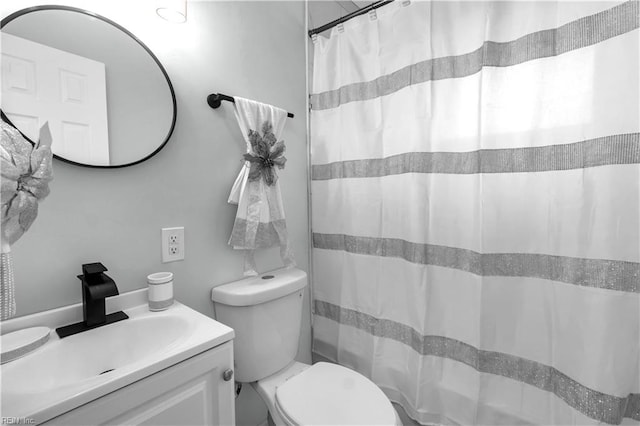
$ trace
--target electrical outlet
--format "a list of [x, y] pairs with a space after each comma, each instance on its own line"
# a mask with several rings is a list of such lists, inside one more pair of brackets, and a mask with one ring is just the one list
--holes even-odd
[[184, 227], [176, 227], [172, 228], [162, 228], [162, 262], [164, 263], [183, 260], [185, 256], [184, 243]]

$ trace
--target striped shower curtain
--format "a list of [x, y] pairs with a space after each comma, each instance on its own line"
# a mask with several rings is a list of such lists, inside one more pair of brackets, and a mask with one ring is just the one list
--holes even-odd
[[311, 127], [314, 316], [314, 354], [349, 366], [369, 377], [420, 423], [581, 425], [594, 424], [637, 424], [640, 420], [640, 31], [639, 2], [435, 2], [399, 0], [333, 29], [330, 38], [319, 37], [314, 45]]

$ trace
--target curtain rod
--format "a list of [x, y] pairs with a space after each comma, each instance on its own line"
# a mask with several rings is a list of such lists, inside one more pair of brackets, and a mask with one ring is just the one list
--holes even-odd
[[[207, 103], [211, 108], [215, 109], [221, 106], [221, 101], [227, 101], [235, 103], [235, 99], [231, 96], [226, 95], [221, 93], [215, 93], [207, 96]], [[287, 112], [287, 116], [290, 118], [294, 118], [294, 114]]]
[[373, 3], [368, 6], [361, 8], [345, 16], [330, 22], [322, 26], [308, 31], [309, 37], [327, 30], [334, 27], [355, 17], [361, 15], [385, 5], [394, 1], [395, 0], [380, 0]]

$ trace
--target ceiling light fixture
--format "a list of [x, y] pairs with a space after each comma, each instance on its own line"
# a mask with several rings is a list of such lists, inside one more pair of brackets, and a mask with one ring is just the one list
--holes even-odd
[[157, 6], [156, 11], [157, 14], [164, 19], [170, 22], [177, 23], [182, 23], [186, 22], [187, 16], [187, 0], [157, 0], [156, 3]]

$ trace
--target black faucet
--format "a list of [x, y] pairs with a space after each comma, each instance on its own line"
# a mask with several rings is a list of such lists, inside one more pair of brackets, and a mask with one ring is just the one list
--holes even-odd
[[83, 274], [78, 276], [82, 283], [83, 305], [83, 316], [85, 324], [89, 326], [103, 324], [106, 322], [105, 306], [105, 298], [120, 294], [114, 281], [104, 273], [108, 269], [100, 263], [92, 263], [82, 265]]
[[57, 334], [62, 338], [84, 331], [129, 318], [124, 312], [120, 311], [107, 315], [105, 311], [105, 299], [119, 294], [117, 287], [113, 279], [106, 275], [107, 268], [100, 263], [90, 263], [82, 265], [83, 274], [78, 276], [82, 283], [83, 305], [83, 322], [77, 323], [62, 327], [56, 329]]

